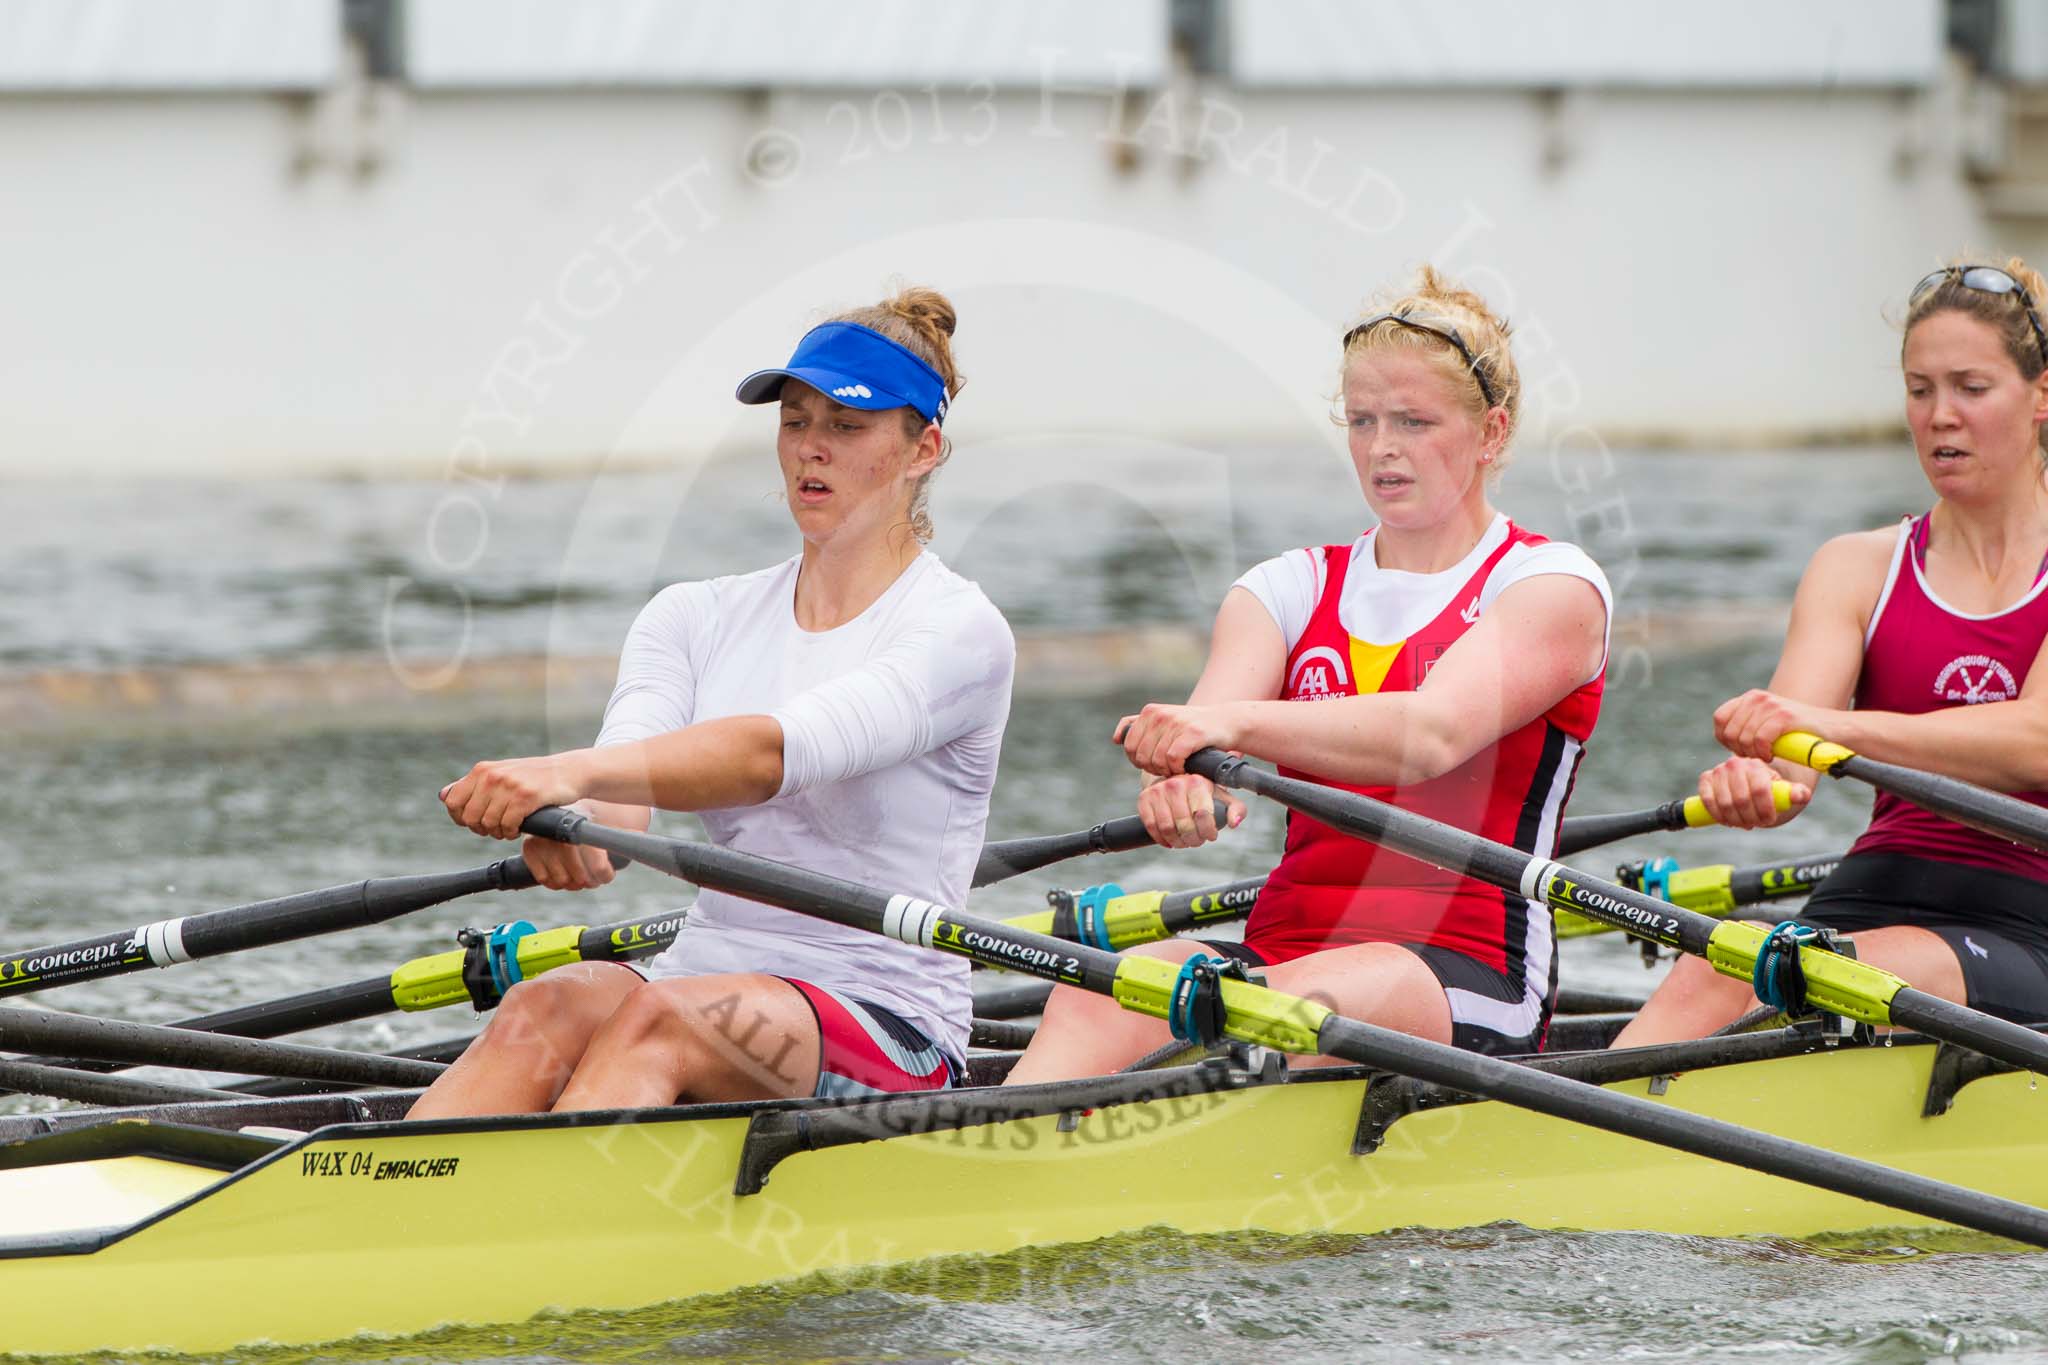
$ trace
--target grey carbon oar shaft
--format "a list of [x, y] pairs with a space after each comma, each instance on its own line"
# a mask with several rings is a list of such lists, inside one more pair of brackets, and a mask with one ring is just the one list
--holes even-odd
[[1357, 1060], [1364, 1050], [1375, 1054], [1369, 1064], [1548, 1115], [1859, 1198], [1882, 1206], [1914, 1212], [2039, 1247], [2048, 1247], [2048, 1211], [2009, 1200], [1588, 1085], [1495, 1059], [1442, 1046], [1333, 1015], [1318, 1033], [1325, 1053]]
[[[2040, 851], [2048, 851], [2048, 813], [2028, 802], [1944, 775], [1930, 773], [1854, 754], [1829, 760], [1826, 751], [1840, 748], [1819, 740], [1819, 751], [1809, 747], [1808, 757], [1792, 759], [1815, 767], [1831, 778], [1851, 777], [1900, 797], [1965, 826]], [[1789, 745], [1781, 739], [1781, 752]]]
[[439, 1064], [388, 1058], [333, 1049], [249, 1039], [37, 1009], [0, 1007], [0, 1049], [57, 1052], [86, 1059], [260, 1074], [365, 1085], [408, 1086], [430, 1084], [445, 1068]]
[[240, 1099], [234, 1092], [205, 1088], [180, 1086], [116, 1076], [110, 1076], [29, 1062], [0, 1059], [0, 1086], [12, 1092], [38, 1095], [91, 1105], [110, 1106], [147, 1105]]
[[974, 1011], [976, 1017], [1004, 1020], [1041, 1013], [1053, 987], [1051, 983], [1037, 978], [1003, 973], [977, 973], [973, 981]]
[[[407, 968], [397, 972], [173, 1022], [172, 1028], [248, 1037], [263, 1038], [362, 1019], [400, 1009], [396, 980]], [[584, 929], [577, 942], [578, 961], [629, 961], [659, 952], [674, 940], [684, 915], [672, 910]], [[1165, 895], [1157, 912], [1171, 932], [1246, 914], [1262, 878]], [[981, 973], [975, 982], [977, 1012], [996, 1019], [1037, 1012], [1049, 987], [1023, 977], [1000, 981]], [[72, 1057], [40, 1056], [27, 1059], [47, 1067], [110, 1071], [125, 1063]], [[992, 1012], [979, 1009], [985, 991], [993, 1001]], [[16, 1088], [0, 1078], [0, 1092]]]
[[[2048, 1247], [2048, 1212], [1547, 1073], [1393, 1032], [1324, 1011], [1313, 1046], [1323, 1054], [1442, 1084], [1479, 1096], [2042, 1247]], [[914, 944], [1103, 994], [1118, 995], [1119, 977], [1152, 960], [1126, 957], [967, 916], [916, 898], [890, 894], [732, 850], [598, 825], [577, 812], [545, 807], [525, 821], [526, 832], [620, 852], [688, 881]], [[1259, 1017], [1305, 1019], [1321, 1007], [1246, 983], [1225, 983], [1226, 998], [1260, 1002]], [[1228, 1032], [1252, 1040], [1266, 1036], [1234, 1007]]]
[[[1761, 932], [1709, 917], [1364, 796], [1275, 773], [1211, 748], [1189, 756], [1185, 768], [1224, 786], [1255, 792], [1341, 831], [1431, 863], [1684, 952], [1713, 959], [1708, 949], [1718, 935]], [[1904, 985], [1883, 1004], [1885, 1015], [1870, 1022], [1902, 1026], [1978, 1051], [2025, 1070], [2048, 1072], [2048, 1039], [2028, 1029]], [[1800, 949], [1801, 962], [1841, 959], [1810, 946]]]
[[[1155, 845], [1138, 815], [1131, 815], [1104, 822], [1085, 830], [1056, 835], [1027, 837], [990, 843], [984, 846], [970, 886], [981, 887], [1055, 863], [1087, 854], [1125, 852]], [[1226, 822], [1227, 806], [1218, 801], [1214, 812], [1220, 830]]]
[[[1603, 815], [1568, 817], [1561, 823], [1554, 856], [1563, 857], [1608, 843], [1646, 833], [1682, 830], [1715, 823], [1699, 796], [1694, 795], [1671, 800], [1655, 807], [1637, 811]], [[1780, 811], [1789, 810], [1791, 785], [1781, 780], [1773, 783], [1774, 801]]]
[[239, 951], [375, 923], [477, 892], [529, 888], [535, 881], [523, 858], [514, 856], [477, 868], [457, 872], [376, 879], [155, 922], [92, 937], [0, 955], [0, 996], [11, 996]]
[[1640, 811], [1601, 815], [1567, 817], [1560, 824], [1555, 853], [1560, 858], [1606, 844], [1647, 833], [1688, 829], [1685, 817], [1685, 798], [1677, 798], [1659, 806]]
[[[1008, 974], [979, 973], [973, 981], [976, 1017], [1007, 1019], [1041, 1012], [1052, 987], [1050, 983], [1039, 979]], [[1582, 991], [1567, 987], [1559, 990], [1554, 1013], [1564, 1016], [1617, 1012], [1633, 1012], [1645, 1003], [1641, 997], [1609, 992]]]
[[[290, 996], [175, 1021], [171, 1029], [253, 1038], [265, 1038], [359, 1020], [400, 1010], [391, 973]], [[682, 915], [673, 911], [587, 928], [579, 941], [580, 961], [625, 961], [654, 954], [672, 942]], [[47, 1067], [108, 1071], [131, 1064], [125, 1061], [66, 1056], [38, 1056], [28, 1060]], [[0, 1094], [12, 1089], [31, 1093], [0, 1078]]]

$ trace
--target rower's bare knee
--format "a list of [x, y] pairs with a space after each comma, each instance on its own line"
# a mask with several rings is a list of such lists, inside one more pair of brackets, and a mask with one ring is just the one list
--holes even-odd
[[583, 1015], [595, 1013], [595, 1005], [586, 1003], [596, 984], [584, 975], [566, 975], [567, 969], [517, 982], [507, 992], [494, 1013], [493, 1024], [504, 1030], [550, 1031]]
[[1749, 981], [1721, 973], [1706, 959], [1689, 955], [1679, 958], [1646, 1003], [1610, 1043], [1613, 1048], [1648, 1046], [1706, 1035], [1736, 1020], [1756, 999]]
[[674, 1056], [697, 1048], [697, 1039], [679, 1009], [655, 983], [644, 983], [625, 996], [608, 1015], [589, 1048], [591, 1058], [609, 1060], [622, 1053]]
[[[1678, 1036], [1701, 1036], [1732, 1021], [1757, 1002], [1750, 981], [1722, 973], [1704, 958], [1689, 955], [1679, 958], [1637, 1016], [1653, 1025], [1661, 1019], [1683, 1020]], [[1650, 1036], [1643, 1030], [1624, 1030], [1623, 1036], [1632, 1038]]]
[[[1452, 1040], [1452, 1018], [1447, 997], [1437, 976], [1420, 956], [1402, 945], [1378, 942], [1326, 949], [1275, 965], [1266, 972], [1269, 983], [1277, 990], [1374, 1025], [1445, 1044]], [[1297, 1066], [1330, 1065], [1333, 1059], [1305, 1059]]]
[[632, 985], [616, 979], [616, 973], [596, 975], [565, 968], [513, 984], [497, 1007], [478, 1043], [485, 1048], [521, 1053], [523, 1063], [544, 1071], [573, 1069], [593, 1035]]
[[[1071, 986], [1056, 986], [1047, 1001], [1039, 1030], [1003, 1083], [1024, 1084], [1095, 1074], [1130, 1062], [1171, 1037], [1164, 1022], [1147, 1015], [1126, 1011], [1113, 998]], [[1203, 944], [1187, 939], [1171, 939], [1127, 949], [1125, 956], [1159, 958], [1176, 964], [1205, 949]]]
[[1967, 1003], [1967, 981], [1955, 949], [1939, 935], [1917, 926], [1901, 925], [1865, 930], [1850, 938], [1859, 959], [1911, 982], [1918, 991], [1958, 1003]]
[[1670, 992], [1677, 999], [1700, 998], [1725, 999], [1738, 1009], [1754, 996], [1750, 982], [1721, 972], [1706, 958], [1689, 955], [1678, 958], [1656, 993]]
[[575, 964], [512, 986], [480, 1035], [412, 1108], [413, 1118], [443, 1118], [474, 1114], [528, 1112], [547, 1108], [570, 1081], [591, 1038], [612, 1008], [640, 979], [637, 974], [614, 963]]
[[493, 1013], [487, 1032], [494, 1034], [529, 1033], [547, 1030], [562, 1017], [577, 992], [574, 986], [552, 974], [518, 982], [508, 990]]
[[[1074, 986], [1059, 985], [1054, 987], [1042, 1012], [1041, 1032], [1049, 1027], [1057, 1032], [1069, 1022], [1085, 1020], [1093, 1027], [1100, 1027], [1105, 1021], [1128, 1019], [1137, 1032], [1156, 1022], [1148, 1016], [1124, 1010], [1113, 997]], [[1208, 951], [1204, 944], [1186, 938], [1171, 938], [1132, 947], [1120, 955], [1127, 957], [1153, 957], [1177, 964], [1199, 952]]]
[[819, 1052], [816, 1025], [809, 1005], [795, 988], [775, 977], [737, 975], [646, 983], [624, 998], [591, 1041], [585, 1058], [585, 1071], [639, 1072], [673, 1085], [671, 1097], [683, 1100], [749, 1098], [808, 1094], [816, 1085]]

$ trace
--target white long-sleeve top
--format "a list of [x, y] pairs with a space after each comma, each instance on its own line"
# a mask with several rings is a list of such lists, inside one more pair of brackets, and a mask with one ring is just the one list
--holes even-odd
[[[627, 639], [598, 745], [644, 740], [701, 721], [742, 714], [770, 714], [782, 727], [784, 779], [778, 795], [761, 805], [700, 812], [714, 843], [888, 891], [963, 907], [981, 848], [1011, 692], [1016, 646], [1005, 620], [979, 589], [926, 552], [857, 618], [829, 631], [804, 631], [793, 615], [799, 558], [756, 573], [670, 586], [644, 607]], [[965, 960], [707, 889], [697, 899], [677, 940], [647, 968], [655, 977], [751, 971], [797, 978], [884, 1006], [916, 1024], [935, 1042], [964, 1058], [973, 1002]]]

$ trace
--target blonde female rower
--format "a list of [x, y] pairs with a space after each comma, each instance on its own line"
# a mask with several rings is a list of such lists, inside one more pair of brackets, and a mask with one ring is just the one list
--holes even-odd
[[[949, 451], [941, 426], [958, 383], [950, 344], [956, 314], [940, 294], [916, 288], [813, 328], [784, 367], [750, 374], [737, 389], [742, 403], [779, 403], [778, 464], [801, 550], [757, 573], [671, 586], [656, 596], [634, 624], [596, 746], [549, 756], [480, 763], [441, 794], [451, 817], [480, 834], [512, 839], [535, 807], [578, 802], [599, 821], [645, 829], [651, 808], [700, 812], [715, 843], [945, 903], [962, 904], [980, 847], [1010, 695], [1015, 646], [1005, 622], [983, 594], [927, 552], [926, 486]], [[607, 962], [567, 966], [513, 987], [480, 1037], [413, 1107], [412, 1118], [939, 1088], [959, 1079], [972, 1009], [966, 962], [713, 891], [703, 892], [673, 946], [641, 970]], [[575, 890], [610, 880], [603, 854], [529, 837], [524, 855], [546, 886]]]
[[[1240, 751], [1333, 786], [1355, 789], [1541, 855], [1549, 853], [1603, 689], [1610, 597], [1603, 574], [1583, 552], [1521, 529], [1493, 507], [1488, 491], [1507, 459], [1522, 397], [1505, 324], [1475, 295], [1425, 268], [1414, 287], [1348, 331], [1342, 342], [1342, 409], [1359, 484], [1378, 525], [1348, 543], [1293, 551], [1255, 567], [1227, 594], [1216, 621], [1208, 663], [1187, 705], [1153, 704], [1120, 722], [1114, 737], [1153, 781], [1138, 806], [1158, 842], [1189, 847], [1216, 836], [1210, 784], [1181, 770], [1186, 756], [1208, 746]], [[1494, 1053], [1539, 1048], [1555, 991], [1555, 951], [1548, 910], [1501, 890], [1358, 841], [1297, 815], [1240, 945], [1179, 940], [1135, 950], [1179, 961], [1204, 950], [1248, 959], [1280, 990], [1317, 996], [1343, 1013], [1427, 1038]], [[1166, 1024], [1122, 1011], [1105, 999], [1062, 987], [1010, 1081], [1038, 1081], [1114, 1069], [1168, 1040]]]
[[[1960, 263], [1926, 275], [1911, 295], [1902, 350], [1906, 413], [1920, 467], [1935, 496], [1931, 511], [1889, 527], [1837, 537], [1816, 551], [1797, 590], [1786, 640], [1769, 688], [1734, 697], [1714, 713], [1716, 738], [1737, 755], [1701, 775], [1701, 797], [1721, 824], [1772, 826], [1803, 808], [1815, 775], [1793, 764], [1780, 765], [1795, 782], [1795, 806], [1782, 818], [1770, 802], [1772, 744], [1789, 729], [1816, 733], [1870, 757], [1958, 777], [2048, 807], [2048, 668], [2033, 672], [2048, 644], [2048, 335], [2040, 318], [2043, 278], [2015, 257], [2001, 266]], [[2023, 1023], [2048, 1019], [2048, 856], [1952, 823], [1881, 792], [1867, 828], [1797, 917], [1851, 935], [1860, 956], [1929, 993]], [[1630, 1046], [1703, 1035], [1730, 1022], [1757, 1003], [1748, 983], [1719, 975], [1696, 959], [1682, 959], [1616, 1044]]]

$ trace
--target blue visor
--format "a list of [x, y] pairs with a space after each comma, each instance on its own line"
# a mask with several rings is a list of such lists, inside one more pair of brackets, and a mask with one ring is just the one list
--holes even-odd
[[909, 406], [930, 422], [942, 422], [948, 405], [944, 381], [935, 369], [910, 350], [869, 328], [838, 320], [813, 328], [799, 342], [786, 367], [753, 372], [740, 382], [735, 393], [740, 403], [763, 404], [778, 400], [785, 379], [796, 379], [845, 406], [872, 412]]

